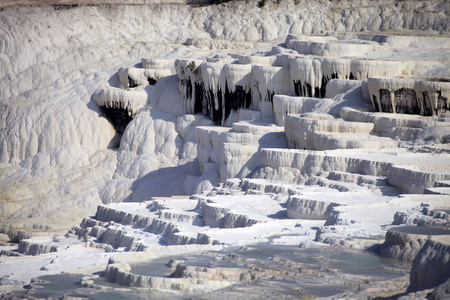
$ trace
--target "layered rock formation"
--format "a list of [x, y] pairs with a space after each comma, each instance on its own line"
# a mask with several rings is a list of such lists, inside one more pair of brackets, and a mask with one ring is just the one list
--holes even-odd
[[[410, 278], [410, 283], [407, 292], [412, 292], [425, 289], [433, 288], [447, 281], [450, 276], [449, 266], [450, 262], [449, 257], [449, 253], [450, 253], [448, 236], [438, 236], [429, 239], [417, 255], [413, 262]], [[445, 292], [445, 285], [436, 290], [434, 297], [438, 297], [438, 295], [444, 296], [448, 295], [448, 288]]]
[[[319, 243], [358, 249], [375, 249], [386, 237], [380, 253], [387, 257], [413, 262], [409, 292], [433, 288], [447, 279], [448, 246], [440, 238], [448, 236], [448, 210], [450, 206], [449, 108], [448, 36], [448, 6], [446, 1], [404, 1], [395, 5], [388, 1], [325, 2], [287, 1], [234, 1], [219, 5], [130, 1], [133, 5], [84, 6], [85, 1], [67, 1], [71, 6], [20, 7], [0, 10], [0, 96], [0, 204], [2, 255], [8, 255], [0, 272], [0, 282], [24, 282], [45, 272], [56, 274], [76, 267], [57, 260], [43, 263], [49, 257], [72, 257], [84, 252], [83, 262], [93, 258], [104, 265], [94, 272], [105, 271], [106, 280], [129, 287], [168, 290], [179, 295], [209, 292], [217, 298], [245, 298], [255, 287], [255, 280], [262, 280], [264, 293], [279, 296], [333, 296], [340, 292], [385, 297], [400, 293], [406, 276], [389, 275], [388, 294], [373, 291], [372, 276], [362, 277], [335, 270], [348, 271], [345, 259], [337, 266], [326, 259], [335, 249], [311, 263], [297, 260]], [[179, 251], [170, 277], [136, 274], [126, 259], [114, 258], [106, 265], [111, 252], [136, 252], [143, 256], [192, 244], [193, 249], [223, 249], [228, 246], [240, 248], [228, 256], [212, 257], [195, 265]], [[12, 274], [13, 256], [34, 255], [41, 269], [26, 268], [26, 260], [17, 259], [17, 274]], [[80, 281], [86, 289], [106, 288], [97, 278], [87, 276]], [[303, 251], [296, 256], [278, 255], [282, 245]], [[52, 235], [71, 228], [64, 238], [38, 238], [43, 234]], [[320, 278], [318, 290], [305, 285], [304, 278], [311, 283]], [[446, 294], [446, 283], [436, 290], [434, 298]], [[420, 225], [413, 227], [390, 228], [394, 225]]]
[[[384, 257], [407, 261], [412, 261], [417, 258], [418, 252], [422, 250], [427, 241], [432, 237], [437, 236], [437, 237], [441, 236], [449, 235], [450, 233], [448, 230], [438, 229], [429, 227], [415, 226], [407, 226], [405, 227], [398, 227], [390, 229], [386, 234], [386, 238], [385, 242], [380, 250], [380, 255]], [[426, 289], [430, 287], [422, 287]]]

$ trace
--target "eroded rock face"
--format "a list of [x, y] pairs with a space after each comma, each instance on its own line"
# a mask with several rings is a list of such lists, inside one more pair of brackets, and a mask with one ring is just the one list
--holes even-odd
[[414, 208], [410, 210], [406, 211], [397, 212], [394, 216], [394, 220], [393, 225], [406, 225], [411, 226], [418, 225], [416, 226], [435, 227], [445, 227], [449, 220], [450, 220], [450, 216], [445, 209], [442, 209], [435, 206], [430, 207], [430, 205], [426, 204], [422, 204], [420, 207]]
[[394, 161], [395, 156], [387, 155], [384, 160], [370, 159], [369, 155], [367, 159], [356, 157], [348, 151], [317, 151], [290, 149], [262, 149], [260, 152], [260, 168], [255, 172], [254, 177], [286, 181], [292, 183], [304, 183], [309, 177], [317, 175], [323, 172], [334, 172], [332, 171], [360, 174], [382, 176], [387, 176], [387, 180], [390, 185], [398, 188], [400, 192], [422, 194], [425, 188], [432, 187], [438, 181], [445, 180], [450, 174], [438, 172], [421, 170], [414, 167], [397, 165]]
[[31, 240], [21, 240], [19, 243], [18, 252], [27, 255], [31, 255], [35, 256], [38, 255], [52, 252], [56, 252], [58, 248], [56, 244], [44, 244], [36, 243]]
[[[194, 276], [192, 271], [188, 270], [192, 276], [175, 276], [175, 278], [169, 278], [157, 277], [134, 274], [131, 272], [131, 268], [129, 264], [117, 261], [115, 261], [107, 265], [105, 272], [105, 278], [109, 281], [127, 287], [150, 288], [155, 289], [176, 291], [186, 293], [204, 293], [212, 290], [228, 286], [232, 283], [222, 277], [218, 278], [207, 278], [207, 276]], [[208, 283], [206, 284], [202, 284], [202, 279]], [[177, 270], [182, 267], [177, 266]], [[207, 273], [199, 273], [203, 275]]]
[[425, 116], [431, 116], [440, 115], [450, 110], [450, 83], [446, 82], [394, 78], [393, 78], [368, 78], [368, 87], [372, 102], [376, 110], [382, 112], [410, 114], [419, 114]]
[[[412, 292], [432, 288], [446, 281], [450, 276], [450, 240], [448, 235], [444, 236], [434, 237], [428, 240], [413, 261], [410, 276], [410, 284], [406, 292]], [[448, 293], [448, 284], [437, 291], [435, 295], [442, 292], [443, 294]]]
[[[428, 236], [413, 233], [416, 228], [419, 232], [420, 227], [404, 227], [402, 228], [389, 230], [386, 234], [386, 239], [379, 252], [382, 257], [407, 261], [412, 261], [416, 255], [428, 239]], [[409, 231], [406, 229], [410, 229]]]
[[[0, 91], [4, 100], [0, 105], [0, 161], [16, 165], [0, 165], [0, 210], [2, 217], [52, 216], [58, 209], [89, 208], [91, 213], [99, 203], [147, 200], [154, 196], [203, 193], [196, 209], [185, 199], [152, 200], [153, 207], [113, 206], [99, 208], [95, 219], [85, 219], [68, 233], [101, 251], [145, 251], [149, 246], [197, 244], [248, 244], [258, 242], [295, 245], [312, 243], [317, 227], [317, 242], [359, 248], [370, 247], [384, 232], [397, 207], [408, 209], [418, 204], [400, 200], [397, 194], [431, 192], [436, 182], [449, 179], [449, 158], [433, 149], [426, 159], [432, 166], [415, 165], [418, 155], [403, 161], [408, 151], [398, 148], [408, 146], [413, 153], [417, 143], [445, 143], [449, 141], [448, 116], [407, 118], [403, 114], [440, 115], [448, 110], [447, 86], [431, 77], [438, 63], [447, 62], [438, 51], [449, 49], [449, 39], [422, 34], [415, 37], [364, 33], [339, 33], [326, 30], [356, 31], [416, 28], [449, 32], [445, 0], [410, 1], [396, 5], [384, 0], [377, 6], [355, 1], [343, 10], [338, 2], [267, 1], [263, 9], [254, 1], [232, 1], [224, 5], [192, 7], [186, 5], [98, 6], [80, 7], [56, 14], [46, 8], [25, 8], [25, 17], [16, 17], [0, 10], [1, 35], [0, 42]], [[245, 281], [256, 279], [250, 272], [180, 265], [175, 275], [181, 278], [155, 278], [132, 274], [126, 264], [118, 266], [111, 262], [107, 278], [129, 286], [176, 290], [188, 293], [223, 288], [222, 279]], [[292, 278], [302, 275], [325, 276], [334, 267], [312, 270], [280, 256], [269, 260], [283, 262], [276, 271], [259, 272], [274, 283], [274, 291], [286, 288], [299, 296], [301, 291], [284, 284], [285, 267], [293, 267]], [[427, 238], [392, 236], [394, 254], [409, 261]], [[22, 241], [18, 249], [28, 255], [52, 252], [56, 244]], [[417, 50], [425, 51], [439, 61], [403, 60]], [[114, 131], [102, 115], [113, 121], [116, 132], [123, 135], [119, 150], [111, 150]], [[369, 82], [373, 76], [395, 76], [386, 84], [375, 82], [373, 96]], [[284, 44], [260, 44], [285, 37], [288, 32], [300, 34], [289, 36]], [[140, 67], [135, 61], [141, 54], [170, 59], [143, 59]], [[350, 277], [345, 286], [360, 286], [361, 278]], [[403, 81], [399, 76], [425, 76], [423, 80]], [[390, 114], [374, 113], [371, 104], [381, 110]], [[251, 177], [239, 183], [226, 180]], [[448, 187], [437, 187], [444, 196]], [[22, 239], [25, 235], [14, 233], [13, 238]], [[381, 148], [389, 148], [384, 157]], [[438, 47], [427, 52], [431, 45]]]
[[430, 296], [430, 299], [434, 300], [445, 299], [450, 297], [450, 279], [446, 279], [448, 280], [444, 282], [434, 289]]
[[297, 197], [290, 197], [286, 203], [287, 209], [287, 214], [288, 218], [295, 219], [321, 219], [325, 220], [330, 217], [331, 212], [334, 207], [339, 205], [339, 204], [326, 201], [320, 201], [314, 200], [304, 199]]
[[406, 226], [404, 227], [398, 227], [390, 229], [386, 234], [386, 239], [379, 252], [380, 255], [388, 258], [406, 261], [413, 261], [430, 238], [430, 236], [444, 236], [450, 234], [450, 231], [442, 229], [418, 226]]

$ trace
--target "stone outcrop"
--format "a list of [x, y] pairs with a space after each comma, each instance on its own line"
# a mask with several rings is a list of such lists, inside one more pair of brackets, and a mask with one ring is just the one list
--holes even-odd
[[407, 226], [403, 227], [398, 227], [390, 229], [386, 234], [386, 239], [379, 252], [381, 256], [388, 258], [406, 261], [412, 261], [416, 259], [416, 256], [430, 238], [430, 236], [444, 236], [450, 234], [449, 230], [438, 229], [434, 228], [417, 226]]
[[139, 86], [154, 85], [161, 79], [168, 76], [173, 75], [173, 72], [169, 69], [132, 68], [119, 68], [118, 73], [119, 79], [124, 89], [135, 88]]
[[291, 219], [321, 219], [325, 220], [329, 218], [333, 207], [340, 205], [340, 204], [327, 201], [311, 200], [293, 196], [288, 199], [286, 203], [287, 211], [287, 217]]
[[434, 300], [445, 299], [450, 297], [450, 277], [448, 280], [443, 283], [439, 285], [434, 289], [429, 298], [429, 299]]
[[[35, 256], [38, 255], [53, 252], [57, 252], [58, 248], [58, 247], [57, 243], [43, 243], [35, 242], [32, 240], [21, 240], [19, 243], [18, 249], [17, 251], [22, 254]], [[44, 241], [47, 242], [49, 241]]]
[[[105, 279], [108, 281], [122, 286], [140, 288], [148, 288], [160, 290], [166, 290], [187, 293], [203, 293], [220, 288], [223, 288], [233, 283], [223, 277], [217, 276], [215, 278], [208, 278], [204, 276], [193, 276], [191, 272], [189, 273], [174, 272], [175, 276], [171, 278], [158, 277], [141, 275], [132, 273], [130, 265], [126, 263], [116, 260], [112, 260], [105, 269]], [[180, 266], [177, 266], [177, 270], [179, 270]], [[204, 275], [209, 274], [205, 272]]]
[[[397, 161], [396, 156], [386, 153], [382, 160], [379, 156], [373, 159], [370, 158], [370, 151], [366, 151], [369, 155], [359, 158], [353, 154], [357, 152], [337, 151], [317, 151], [286, 149], [262, 149], [260, 153], [260, 166], [257, 172], [252, 176], [274, 180], [280, 180], [292, 183], [305, 183], [311, 176], [315, 176], [324, 172], [341, 172], [365, 175], [385, 176], [389, 184], [397, 188], [404, 193], [418, 193], [422, 194], [426, 188], [434, 186], [435, 182], [443, 180], [450, 177], [450, 174], [424, 170], [418, 170], [414, 165], [408, 166], [404, 166], [393, 164]], [[415, 162], [414, 157], [420, 158], [420, 155], [408, 154], [411, 158], [411, 164]]]
[[298, 149], [319, 150], [347, 149], [362, 148], [368, 149], [393, 147], [394, 143], [391, 139], [370, 135], [374, 128], [374, 124], [361, 122], [352, 122], [336, 119], [328, 115], [309, 114], [303, 115], [288, 115], [286, 118], [285, 130], [290, 148]]
[[297, 97], [281, 95], [274, 95], [273, 100], [273, 107], [277, 125], [284, 126], [285, 122], [286, 116], [292, 114], [300, 114], [312, 112], [322, 103], [332, 101], [329, 99], [322, 99], [307, 97]]
[[[407, 292], [419, 291], [425, 289], [433, 288], [447, 281], [450, 276], [450, 244], [449, 235], [435, 236], [428, 240], [413, 261], [410, 277], [410, 284], [408, 287]], [[448, 283], [446, 283], [435, 292], [434, 297], [440, 294], [448, 294]]]
[[425, 116], [431, 116], [440, 115], [450, 110], [450, 83], [446, 82], [420, 80], [393, 78], [387, 78], [368, 78], [368, 87], [371, 98], [376, 111], [392, 113], [417, 114]]

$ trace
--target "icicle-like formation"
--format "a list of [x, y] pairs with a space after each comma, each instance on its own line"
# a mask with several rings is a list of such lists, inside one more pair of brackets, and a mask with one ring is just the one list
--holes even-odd
[[233, 123], [240, 120], [240, 116], [239, 111], [242, 109], [246, 109], [251, 108], [252, 102], [251, 90], [252, 74], [251, 75], [252, 65], [225, 64], [223, 69], [220, 84], [220, 88], [222, 92], [222, 97], [224, 113], [222, 125], [229, 126]]
[[122, 134], [129, 123], [137, 113], [139, 109], [146, 105], [148, 97], [147, 92], [142, 88], [133, 90], [111, 89], [105, 89], [93, 95], [93, 98], [96, 103], [102, 110], [113, 125], [118, 134]]
[[400, 61], [385, 61], [363, 60], [350, 60], [350, 70], [349, 79], [361, 80], [365, 80], [370, 77], [377, 76], [394, 76], [401, 75], [405, 67], [404, 63]]
[[[252, 65], [229, 64], [225, 64], [223, 72], [224, 72], [224, 76], [226, 80], [226, 85], [228, 86], [229, 92], [233, 93], [236, 92], [236, 86], [241, 86], [245, 92], [249, 92], [251, 88], [251, 75]], [[222, 88], [225, 89], [222, 82]]]
[[[314, 96], [316, 97], [320, 97], [326, 93], [321, 92], [322, 86], [325, 86], [322, 81], [323, 74], [322, 71], [321, 60], [317, 58], [300, 57], [291, 60], [290, 67], [290, 72], [291, 80], [293, 80], [296, 95], [301, 96], [310, 97]], [[338, 75], [334, 74], [333, 79]]]
[[285, 67], [259, 66], [254, 65], [252, 68], [252, 73], [255, 80], [255, 84], [252, 88], [252, 102], [255, 107], [257, 102], [263, 118], [273, 118], [273, 106], [272, 101], [275, 94], [293, 95], [294, 88], [290, 79], [290, 73], [289, 68]]
[[128, 90], [116, 89], [110, 88], [112, 89], [104, 89], [94, 94], [93, 98], [97, 105], [100, 107], [112, 108], [125, 110], [129, 116], [134, 116], [140, 108], [146, 105], [148, 96], [144, 89]]
[[222, 70], [225, 64], [224, 62], [206, 62], [201, 65], [202, 77], [204, 87], [206, 91], [213, 94], [214, 98], [214, 109], [218, 110], [219, 104], [217, 98], [218, 93], [221, 89], [221, 83], [226, 81], [224, 77], [223, 78]]
[[131, 68], [120, 68], [118, 72], [119, 79], [124, 89], [133, 88], [139, 86], [153, 85], [162, 78], [168, 76], [172, 75], [174, 73], [169, 69], [153, 69]]
[[428, 116], [439, 115], [450, 110], [450, 82], [425, 81], [409, 79], [395, 78], [368, 78], [368, 87], [371, 100], [376, 111], [396, 113], [417, 114]]
[[291, 78], [294, 82], [295, 92], [298, 96], [315, 97], [324, 97], [326, 93], [326, 85], [329, 80], [338, 79], [365, 80], [372, 76], [394, 76], [401, 75], [405, 67], [402, 62], [394, 61], [375, 61], [355, 59], [327, 58], [292, 57], [290, 61]]
[[211, 119], [216, 124], [222, 124], [224, 120], [224, 113], [223, 98], [222, 91], [226, 88], [221, 88], [221, 82], [225, 82], [224, 76], [222, 72], [225, 62], [217, 61], [219, 62], [206, 62], [201, 65], [201, 69], [203, 84], [205, 92], [205, 104], [206, 102], [204, 113], [207, 113]]
[[199, 67], [201, 75], [201, 80], [195, 86], [196, 90], [200, 85], [202, 89], [202, 95], [196, 91], [196, 108], [195, 112], [200, 112], [200, 102], [199, 97], [202, 97], [202, 108], [201, 112], [208, 115], [215, 124], [229, 126], [234, 122], [239, 120], [239, 110], [242, 108], [250, 108], [251, 104], [251, 83], [252, 79], [251, 72], [251, 65], [226, 64], [231, 60], [223, 59], [211, 59], [210, 61], [202, 63]]
[[280, 95], [275, 95], [273, 98], [273, 104], [276, 120], [277, 125], [284, 126], [285, 122], [286, 115], [291, 114], [300, 114], [314, 111], [317, 105], [326, 100], [323, 99], [303, 97], [296, 97]]
[[191, 114], [199, 113], [203, 112], [203, 94], [204, 94], [202, 77], [200, 65], [204, 61], [200, 60], [178, 60], [178, 58], [175, 62], [175, 69], [179, 79], [179, 87], [183, 104], [184, 109], [186, 113]]

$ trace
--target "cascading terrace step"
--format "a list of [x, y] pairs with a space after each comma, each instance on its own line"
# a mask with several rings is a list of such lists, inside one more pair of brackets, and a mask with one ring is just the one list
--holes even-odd
[[432, 188], [427, 188], [424, 190], [424, 194], [432, 194], [445, 195], [449, 195], [450, 197], [450, 187], [434, 187]]
[[445, 181], [450, 179], [450, 173], [443, 173], [435, 170], [450, 165], [448, 156], [437, 154], [432, 156], [421, 153], [402, 152], [387, 150], [374, 152], [368, 149], [357, 149], [349, 151], [344, 149], [324, 151], [315, 151], [295, 149], [273, 149], [265, 148], [260, 151], [260, 168], [254, 172], [253, 177], [269, 179], [276, 181], [285, 181], [289, 183], [303, 183], [308, 177], [321, 175], [325, 172], [338, 171], [367, 175], [382, 176], [387, 178], [389, 185], [398, 188], [400, 193], [423, 194], [424, 189], [434, 187], [435, 181]]
[[381, 194], [386, 195], [395, 196], [393, 195], [398, 195], [398, 189], [395, 187], [389, 185], [386, 177], [382, 176], [378, 176], [366, 175], [353, 173], [334, 171], [330, 171], [327, 177], [328, 179], [333, 180], [340, 182], [347, 182], [355, 184], [359, 186], [367, 188], [373, 190], [379, 190]]
[[445, 180], [443, 181], [436, 181], [435, 183], [435, 187], [446, 187], [450, 188], [450, 180], [446, 181]]

